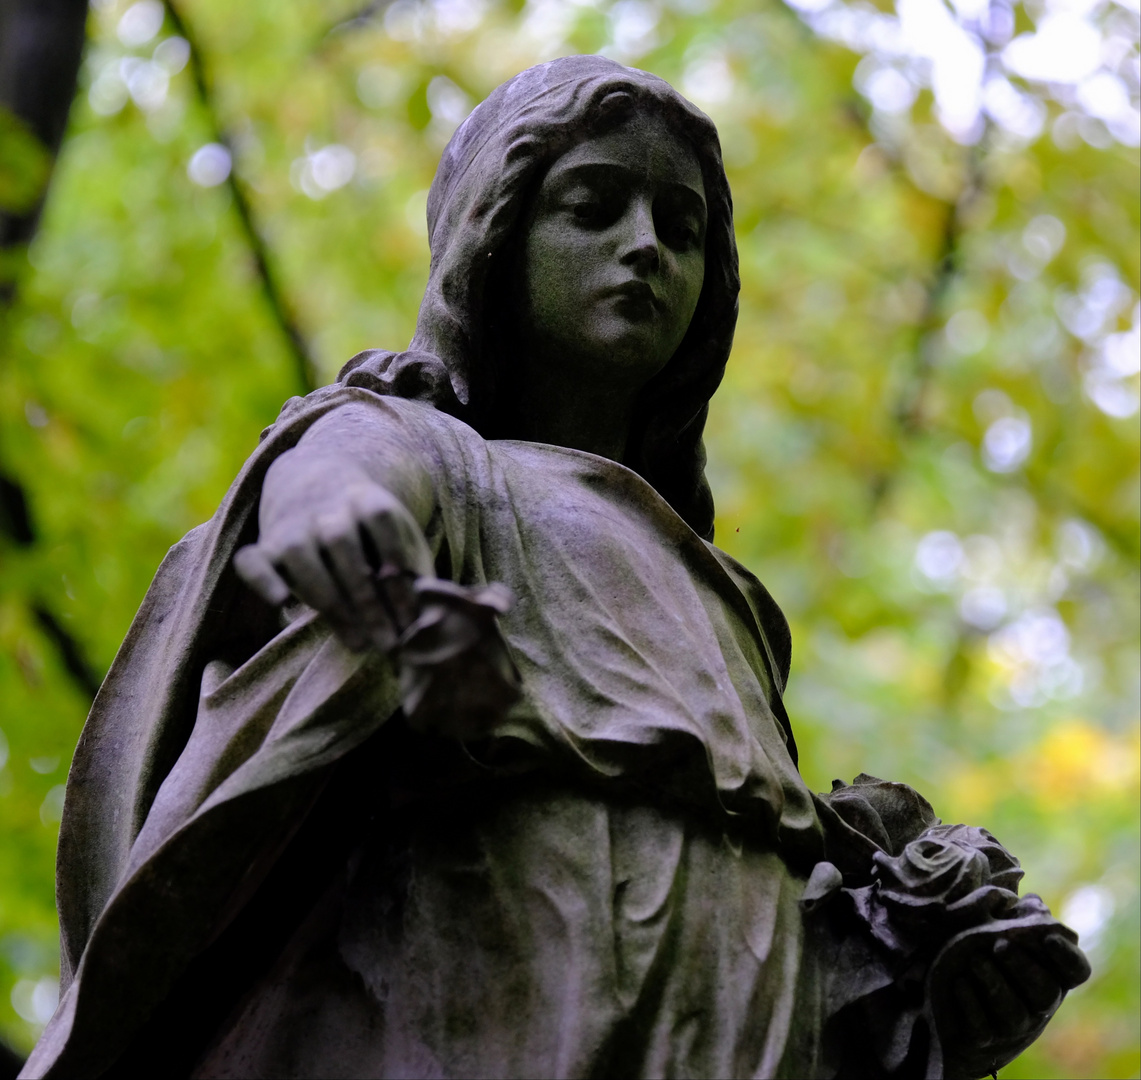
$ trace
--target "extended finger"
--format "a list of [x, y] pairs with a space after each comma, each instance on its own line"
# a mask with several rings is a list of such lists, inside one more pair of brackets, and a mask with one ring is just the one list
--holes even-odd
[[[359, 496], [356, 504], [360, 517], [363, 538], [372, 543], [371, 560], [376, 567], [376, 583], [379, 597], [391, 625], [399, 634], [415, 620], [419, 611], [419, 601], [414, 589], [414, 582], [418, 576], [431, 576], [433, 571], [431, 555], [421, 530], [406, 509], [395, 500], [380, 491]], [[377, 640], [378, 645], [386, 649], [396, 642]]]
[[366, 560], [357, 523], [348, 512], [318, 518], [317, 526], [322, 548], [330, 571], [340, 592], [349, 616], [356, 629], [351, 645], [358, 641], [362, 649], [369, 639], [381, 645], [390, 638], [395, 641], [395, 634], [389, 625], [391, 621], [379, 596], [374, 573]]
[[1010, 943], [1007, 949], [996, 955], [996, 959], [1011, 984], [1026, 1002], [1029, 1008], [1039, 1014], [1051, 1011], [1058, 1005], [1062, 989], [1057, 975], [1045, 965], [1030, 951], [1021, 945]]
[[420, 599], [415, 590], [416, 576], [412, 573], [390, 565], [383, 567], [376, 576], [378, 593], [394, 627], [401, 633], [415, 621], [420, 611]]
[[354, 501], [365, 536], [374, 548], [375, 567], [379, 570], [388, 565], [417, 576], [430, 576], [433, 572], [432, 556], [422, 532], [407, 510], [395, 499], [378, 491], [360, 495]]
[[994, 1040], [994, 1032], [986, 1011], [972, 982], [965, 974], [960, 974], [954, 980], [952, 986], [952, 997], [961, 1015], [962, 1030], [969, 1040], [983, 1047]]
[[299, 535], [285, 545], [274, 561], [274, 565], [289, 584], [294, 594], [325, 616], [337, 634], [352, 647], [361, 636], [361, 632], [352, 619], [331, 572], [321, 556], [315, 537], [308, 535]]
[[1088, 959], [1079, 947], [1060, 931], [1054, 931], [1046, 936], [1044, 944], [1049, 959], [1057, 969], [1062, 980], [1063, 988], [1067, 990], [1083, 983], [1090, 977], [1091, 969]]
[[273, 566], [265, 551], [257, 543], [241, 547], [234, 555], [234, 566], [240, 578], [272, 606], [279, 606], [285, 603], [291, 595], [290, 588]]
[[972, 966], [971, 973], [979, 992], [980, 1001], [992, 1019], [992, 1026], [1004, 1037], [1009, 1037], [1028, 1030], [1030, 1026], [1030, 1011], [1023, 999], [1019, 996], [993, 958], [981, 958]]

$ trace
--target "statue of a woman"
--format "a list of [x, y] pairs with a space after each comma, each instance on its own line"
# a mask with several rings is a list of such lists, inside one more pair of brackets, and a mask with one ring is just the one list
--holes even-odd
[[28, 1076], [775, 1077], [980, 1075], [1006, 1062], [1038, 1034], [1066, 991], [1089, 973], [1074, 937], [1033, 897], [1017, 898], [1018, 864], [984, 830], [942, 826], [914, 790], [866, 777], [816, 797], [803, 784], [782, 696], [791, 653], [786, 621], [762, 584], [712, 544], [713, 503], [703, 473], [702, 425], [731, 348], [739, 288], [730, 197], [712, 122], [659, 79], [594, 56], [533, 67], [501, 87], [462, 124], [446, 150], [428, 199], [431, 276], [410, 349], [357, 355], [332, 386], [287, 404], [213, 517], [168, 554], [95, 704], [70, 774], [58, 859], [64, 997], [26, 1069]]

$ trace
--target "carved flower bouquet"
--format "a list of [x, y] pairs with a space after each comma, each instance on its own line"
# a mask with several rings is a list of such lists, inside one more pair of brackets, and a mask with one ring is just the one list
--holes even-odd
[[[1020, 863], [985, 828], [940, 824], [929, 804], [910, 787], [861, 774], [850, 786], [836, 780], [832, 793], [819, 799], [830, 859], [815, 866], [801, 904], [826, 959], [823, 982], [829, 1020], [824, 1045], [846, 1046], [845, 1060], [830, 1062], [836, 1076], [977, 1077], [997, 1072], [1039, 1035], [1068, 989], [1088, 978], [1089, 968], [1073, 932], [1055, 920], [1038, 895], [1019, 897]], [[858, 1045], [865, 1050], [853, 1058], [850, 1047]]]

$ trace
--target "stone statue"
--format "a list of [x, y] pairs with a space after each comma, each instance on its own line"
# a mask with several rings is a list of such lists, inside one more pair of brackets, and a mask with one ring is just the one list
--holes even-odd
[[431, 274], [411, 347], [353, 357], [333, 385], [287, 403], [212, 518], [170, 550], [96, 701], [70, 773], [58, 858], [64, 996], [25, 1070], [25, 1076], [758, 1077], [979, 1077], [1005, 1064], [1038, 1035], [1066, 992], [1090, 973], [1075, 938], [1034, 896], [1017, 897], [1018, 862], [984, 829], [943, 825], [912, 788], [863, 776], [820, 797], [805, 787], [782, 697], [791, 657], [787, 622], [759, 580], [712, 545], [713, 502], [704, 476], [703, 423], [731, 348], [739, 286], [730, 197], [713, 123], [660, 79], [598, 57], [571, 57], [530, 69], [500, 87], [461, 125], [445, 152], [428, 199]]

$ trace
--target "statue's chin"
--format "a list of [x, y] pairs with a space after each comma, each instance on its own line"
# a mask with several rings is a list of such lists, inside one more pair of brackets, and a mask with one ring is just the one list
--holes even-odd
[[677, 348], [672, 341], [665, 342], [659, 321], [634, 321], [612, 312], [608, 317], [591, 323], [589, 340], [582, 343], [575, 375], [597, 385], [613, 384], [616, 389], [639, 388], [661, 371]]

